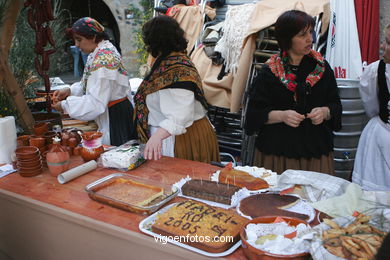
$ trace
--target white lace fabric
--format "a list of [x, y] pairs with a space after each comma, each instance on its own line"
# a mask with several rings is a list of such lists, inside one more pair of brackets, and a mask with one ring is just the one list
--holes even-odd
[[229, 5], [224, 24], [222, 29], [223, 35], [216, 45], [215, 50], [216, 52], [220, 52], [225, 61], [225, 73], [230, 72], [235, 74], [237, 71], [243, 43], [250, 24], [250, 18], [252, 13], [255, 8], [255, 4], [245, 4], [243, 5], [233, 6]]

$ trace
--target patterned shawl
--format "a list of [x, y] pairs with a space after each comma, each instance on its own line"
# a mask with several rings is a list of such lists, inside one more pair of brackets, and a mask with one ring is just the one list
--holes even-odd
[[[289, 65], [287, 53], [284, 50], [281, 54], [277, 54], [272, 56], [267, 60], [266, 64], [268, 64], [272, 72], [276, 77], [280, 79], [280, 80], [287, 89], [295, 93], [297, 85], [296, 78], [297, 76], [293, 73]], [[325, 70], [325, 63], [324, 59], [320, 53], [313, 50], [307, 55], [311, 57], [317, 62], [315, 69], [308, 75], [306, 79], [306, 83], [307, 83], [312, 87], [321, 79]], [[296, 98], [296, 95], [293, 97]]]
[[[162, 59], [160, 64], [154, 64], [158, 66], [153, 66], [151, 73], [147, 76], [141, 84], [134, 98], [135, 106], [135, 114], [134, 114], [137, 126], [137, 131], [141, 142], [146, 143], [149, 137], [148, 115], [149, 111], [146, 104], [146, 96], [176, 83], [183, 82], [193, 82], [197, 87], [191, 89], [194, 93], [196, 99], [207, 109], [207, 104], [202, 89], [201, 79], [195, 67], [188, 56], [184, 53], [180, 52], [171, 52], [169, 55]], [[159, 59], [154, 62], [158, 63]]]
[[112, 44], [112, 43], [107, 40], [102, 40], [104, 41], [99, 42], [97, 47], [88, 57], [87, 61], [85, 65], [83, 76], [81, 80], [81, 84], [83, 85], [84, 95], [86, 92], [88, 78], [93, 72], [103, 68], [116, 72], [123, 76], [127, 77], [127, 72], [122, 63], [120, 55], [116, 49]]

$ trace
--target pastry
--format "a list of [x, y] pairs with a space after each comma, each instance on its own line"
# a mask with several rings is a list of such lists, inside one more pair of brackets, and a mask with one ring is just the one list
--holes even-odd
[[254, 218], [262, 216], [281, 216], [294, 217], [303, 220], [308, 221], [309, 217], [308, 215], [292, 212], [283, 209], [293, 206], [300, 200], [298, 197], [289, 195], [269, 194], [257, 194], [249, 197], [245, 198], [240, 202], [239, 209], [243, 214]]
[[190, 180], [183, 185], [181, 189], [184, 195], [196, 198], [212, 201], [229, 205], [231, 204], [231, 198], [240, 188], [236, 186], [205, 180]]
[[248, 221], [233, 211], [207, 205], [203, 203], [190, 200], [186, 200], [173, 206], [165, 212], [159, 215], [152, 227], [152, 231], [160, 235], [172, 237], [178, 236], [181, 242], [205, 251], [215, 253], [226, 251], [235, 243], [240, 239], [239, 234], [241, 227]]

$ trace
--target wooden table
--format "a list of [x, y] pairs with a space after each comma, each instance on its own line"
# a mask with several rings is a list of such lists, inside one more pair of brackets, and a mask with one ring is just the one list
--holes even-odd
[[[47, 170], [38, 176], [26, 178], [14, 173], [0, 179], [0, 251], [16, 260], [21, 259], [57, 260], [66, 259], [110, 259], [114, 260], [127, 259], [203, 259], [208, 258], [201, 255], [170, 244], [155, 243], [155, 239], [140, 232], [138, 226], [145, 216], [128, 212], [99, 203], [90, 199], [84, 189], [87, 184], [117, 171], [99, 168], [70, 182], [62, 185], [58, 183], [56, 178], [51, 176]], [[149, 178], [162, 183], [171, 184], [176, 182], [187, 175], [198, 178], [207, 179], [219, 168], [208, 164], [173, 158], [165, 157], [158, 161], [148, 161], [128, 174], [144, 178]], [[241, 247], [226, 258], [230, 259], [245, 259]], [[81, 158], [72, 156], [71, 168], [82, 163]], [[172, 203], [181, 199], [176, 197]]]

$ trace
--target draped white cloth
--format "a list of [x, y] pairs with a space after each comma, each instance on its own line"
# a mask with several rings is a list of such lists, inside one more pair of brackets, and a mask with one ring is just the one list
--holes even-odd
[[[360, 94], [368, 117], [371, 118], [364, 129], [360, 138], [353, 171], [352, 181], [358, 184], [365, 190], [390, 191], [390, 124], [385, 124], [379, 117], [379, 108], [377, 79], [377, 75], [379, 60], [366, 67], [362, 76], [360, 83]], [[386, 80], [387, 86], [390, 91], [390, 64], [386, 64]], [[387, 107], [390, 108], [390, 103]]]
[[331, 11], [326, 53], [326, 59], [334, 71], [336, 78], [358, 79], [362, 73], [362, 62], [357, 28], [354, 4], [354, 0], [330, 0], [330, 5]]

